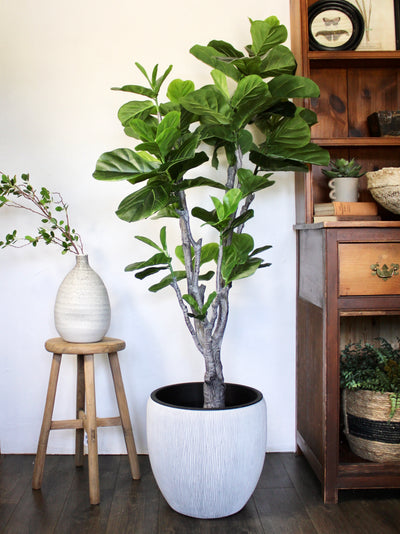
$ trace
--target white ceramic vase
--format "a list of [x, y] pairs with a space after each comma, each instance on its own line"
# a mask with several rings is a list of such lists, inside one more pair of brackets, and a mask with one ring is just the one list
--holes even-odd
[[54, 313], [55, 327], [60, 336], [66, 341], [80, 343], [99, 342], [109, 329], [111, 315], [109, 298], [105, 285], [97, 273], [90, 267], [87, 255], [77, 255], [76, 260], [76, 265], [66, 276], [60, 286], [56, 298]]
[[[202, 392], [202, 383], [185, 383], [164, 387], [152, 393], [147, 405], [147, 435], [149, 454], [152, 470], [158, 485], [165, 499], [175, 511], [191, 517], [212, 519], [232, 515], [243, 508], [252, 494], [258, 482], [264, 463], [266, 447], [266, 405], [261, 393], [251, 388], [234, 384], [227, 384], [227, 407], [223, 409], [204, 409], [196, 407], [198, 394], [192, 395], [192, 391]], [[240, 398], [241, 405], [236, 403], [236, 398]], [[232, 403], [228, 401], [228, 397], [234, 398]]]

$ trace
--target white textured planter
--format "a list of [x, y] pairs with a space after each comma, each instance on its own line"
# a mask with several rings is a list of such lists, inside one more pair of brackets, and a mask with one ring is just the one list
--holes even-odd
[[[147, 436], [150, 462], [157, 483], [165, 499], [174, 510], [185, 515], [198, 518], [215, 518], [229, 516], [241, 510], [251, 496], [258, 482], [264, 463], [266, 448], [266, 404], [260, 392], [246, 386], [227, 384], [227, 407], [223, 409], [202, 409], [202, 383], [185, 383], [161, 388], [152, 393], [147, 405]], [[235, 407], [239, 403], [243, 405]]]
[[109, 299], [107, 291], [103, 282], [99, 276], [89, 265], [87, 255], [77, 255], [76, 260], [76, 265], [66, 276], [60, 286], [56, 298], [54, 313], [54, 317], [56, 329], [59, 334], [65, 341], [81, 343], [87, 343], [100, 341], [108, 331], [111, 316]]

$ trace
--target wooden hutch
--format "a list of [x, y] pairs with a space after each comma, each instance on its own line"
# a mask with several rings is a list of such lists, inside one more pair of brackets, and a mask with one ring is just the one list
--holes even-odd
[[[314, 203], [329, 202], [327, 179], [318, 167], [312, 167], [308, 173], [296, 175], [296, 214], [298, 278], [297, 307], [297, 447], [306, 457], [322, 484], [325, 503], [335, 503], [338, 499], [338, 490], [354, 488], [381, 488], [400, 487], [400, 463], [381, 464], [365, 461], [351, 453], [342, 434], [339, 375], [339, 352], [348, 342], [371, 341], [380, 335], [395, 341], [400, 335], [400, 275], [385, 280], [373, 275], [370, 265], [400, 263], [400, 218], [380, 208], [381, 221], [349, 221], [313, 223]], [[400, 166], [400, 137], [368, 137], [367, 116], [378, 110], [400, 110], [400, 51], [309, 51], [308, 30], [308, 8], [316, 0], [290, 0], [292, 48], [298, 63], [298, 74], [310, 77], [320, 86], [321, 95], [319, 99], [306, 100], [303, 105], [314, 110], [318, 116], [318, 124], [312, 127], [312, 140], [330, 151], [331, 158], [355, 158], [368, 170]], [[360, 187], [360, 201], [372, 200], [363, 176]]]

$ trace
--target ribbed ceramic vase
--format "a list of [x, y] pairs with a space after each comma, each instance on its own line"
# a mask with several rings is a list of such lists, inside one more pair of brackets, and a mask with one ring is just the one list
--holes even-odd
[[66, 276], [60, 286], [56, 298], [54, 316], [56, 330], [66, 342], [87, 343], [100, 341], [108, 331], [111, 315], [109, 297], [105, 286], [99, 275], [90, 267], [87, 255], [77, 255], [76, 260], [76, 265]]

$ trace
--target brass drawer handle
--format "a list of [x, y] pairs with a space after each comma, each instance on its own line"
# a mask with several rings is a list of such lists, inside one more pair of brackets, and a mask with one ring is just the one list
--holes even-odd
[[385, 263], [380, 269], [379, 267], [379, 263], [374, 264], [370, 266], [370, 267], [372, 271], [372, 275], [376, 275], [384, 281], [386, 281], [393, 276], [398, 275], [399, 275], [399, 264], [392, 263], [390, 267], [390, 269]]

